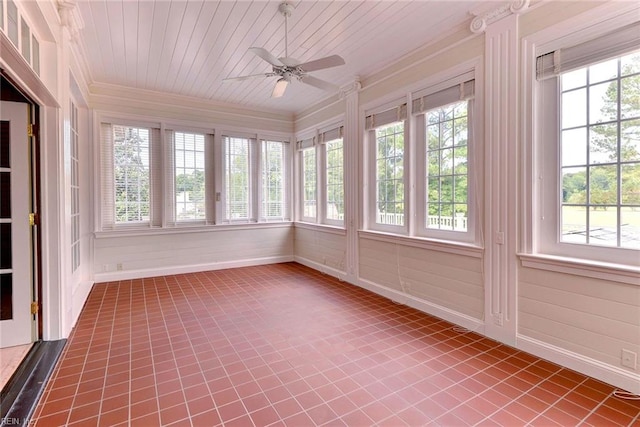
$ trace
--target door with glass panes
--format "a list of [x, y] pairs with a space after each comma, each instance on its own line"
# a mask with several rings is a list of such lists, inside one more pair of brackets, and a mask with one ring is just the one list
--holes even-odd
[[33, 288], [32, 281], [32, 244], [30, 218], [31, 194], [30, 173], [31, 169], [29, 152], [31, 143], [28, 133], [29, 104], [23, 103], [1, 101], [0, 106], [0, 348], [30, 343], [33, 339], [33, 331], [34, 317], [31, 313], [31, 305]]

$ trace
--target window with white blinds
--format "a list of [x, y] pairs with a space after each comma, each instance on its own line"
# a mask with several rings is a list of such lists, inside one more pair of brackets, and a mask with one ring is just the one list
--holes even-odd
[[539, 109], [539, 138], [536, 142], [536, 149], [541, 159], [536, 182], [540, 201], [536, 204], [543, 210], [538, 217], [545, 218], [538, 229], [539, 250], [544, 253], [624, 264], [636, 265], [640, 247], [640, 137], [640, 21], [579, 44], [562, 48], [537, 57], [537, 70]]
[[225, 162], [224, 166], [225, 176], [225, 203], [226, 219], [230, 221], [235, 221], [240, 220], [247, 221], [251, 219], [252, 208], [251, 203], [251, 150], [252, 140], [247, 138], [232, 137], [224, 136], [224, 152]]
[[104, 231], [126, 228], [148, 228], [205, 226], [218, 224], [290, 221], [289, 163], [291, 158], [288, 140], [272, 137], [266, 138], [250, 133], [216, 137], [207, 131], [184, 130], [168, 124], [138, 123], [124, 120], [120, 123], [101, 123], [100, 175], [100, 213], [99, 230]]
[[115, 223], [150, 222], [151, 200], [150, 146], [150, 129], [114, 125], [113, 129], [114, 174], [115, 196], [114, 200], [115, 216]]
[[176, 221], [206, 220], [206, 206], [205, 202], [207, 191], [205, 175], [205, 135], [197, 133], [177, 132], [173, 133], [174, 151], [174, 165], [175, 217]]
[[100, 163], [101, 169], [102, 229], [111, 229], [122, 225], [136, 226], [158, 226], [161, 207], [161, 180], [159, 156], [159, 128], [102, 123], [101, 128], [101, 142]]
[[260, 142], [262, 146], [261, 158], [262, 180], [262, 189], [261, 196], [262, 200], [261, 217], [265, 220], [283, 220], [286, 215], [285, 195], [286, 183], [286, 148], [287, 144], [279, 141], [270, 141], [264, 140]]
[[309, 148], [306, 148], [301, 151], [302, 179], [302, 217], [312, 221], [316, 221], [317, 215], [317, 173], [316, 150], [314, 146]]

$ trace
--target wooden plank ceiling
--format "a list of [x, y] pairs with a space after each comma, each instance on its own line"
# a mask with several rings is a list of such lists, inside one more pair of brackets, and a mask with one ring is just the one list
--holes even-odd
[[[279, 0], [155, 0], [78, 0], [78, 6], [85, 25], [81, 32], [81, 40], [92, 81], [209, 99], [254, 108], [296, 113], [332, 94], [298, 82], [293, 82], [282, 98], [274, 99], [270, 96], [277, 77], [259, 78], [236, 82], [222, 82], [227, 77], [268, 72], [272, 70], [269, 64], [246, 50], [252, 46], [263, 47], [278, 57], [285, 56], [284, 17], [278, 11]], [[310, 73], [339, 86], [349, 84], [358, 75], [364, 77], [382, 69], [410, 52], [470, 23], [472, 17], [469, 12], [480, 2], [413, 0], [298, 0], [289, 2], [296, 8], [289, 19], [289, 56], [304, 61], [337, 54], [345, 59], [346, 65]]]

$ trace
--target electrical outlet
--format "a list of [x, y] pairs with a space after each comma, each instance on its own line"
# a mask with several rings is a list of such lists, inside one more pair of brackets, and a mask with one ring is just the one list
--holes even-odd
[[116, 271], [121, 271], [123, 270], [123, 266], [122, 263], [117, 263], [116, 269], [118, 270]]
[[637, 353], [634, 352], [626, 349], [622, 350], [621, 362], [622, 366], [630, 368], [635, 370], [637, 365]]

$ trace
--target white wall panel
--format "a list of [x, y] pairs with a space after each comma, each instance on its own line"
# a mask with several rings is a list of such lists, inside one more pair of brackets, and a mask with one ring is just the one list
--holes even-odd
[[640, 286], [596, 279], [561, 273], [526, 268], [522, 268], [519, 286], [519, 335], [536, 339], [610, 365], [616, 367], [622, 368], [620, 361], [623, 348], [640, 354]]
[[482, 258], [446, 253], [390, 242], [360, 238], [359, 243], [359, 259], [360, 277], [370, 282], [396, 290], [471, 317], [481, 320], [483, 316], [484, 298], [484, 289], [482, 279]]
[[346, 256], [346, 237], [343, 233], [332, 231], [328, 232], [318, 228], [314, 229], [296, 227], [294, 237], [295, 256], [319, 265], [328, 267], [339, 271], [340, 272], [345, 272]]
[[152, 233], [148, 235], [101, 237], [94, 240], [94, 272], [98, 281], [110, 276], [127, 277], [127, 272], [131, 272], [130, 277], [137, 276], [140, 271], [156, 270], [155, 276], [176, 268], [185, 268], [201, 266], [203, 270], [209, 268], [213, 269], [218, 264], [229, 265], [240, 265], [244, 262], [253, 264], [257, 261], [290, 260], [293, 256], [293, 233], [290, 225], [283, 226], [251, 227], [244, 228], [201, 230], [197, 232], [169, 233]]

